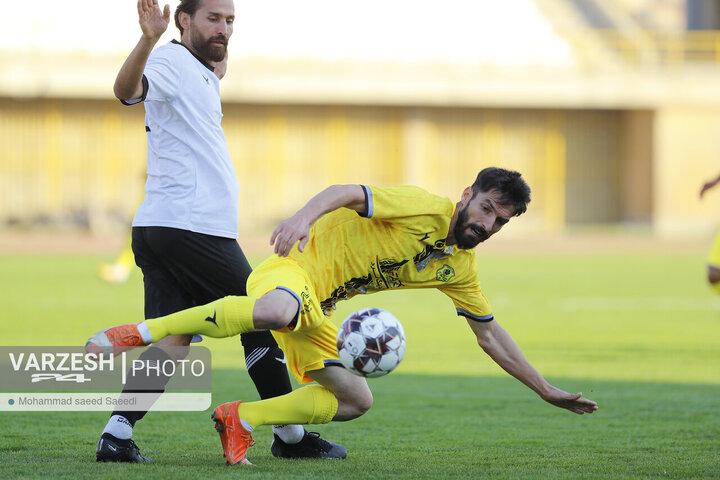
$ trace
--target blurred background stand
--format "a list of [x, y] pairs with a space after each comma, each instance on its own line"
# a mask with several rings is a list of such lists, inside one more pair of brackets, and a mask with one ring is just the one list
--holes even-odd
[[[329, 0], [270, 0], [263, 2], [236, 2], [235, 32], [231, 40], [228, 76], [221, 82], [225, 131], [241, 184], [241, 239], [263, 236], [319, 189], [333, 183], [416, 184], [454, 199], [482, 167], [494, 165], [521, 170], [534, 190], [529, 212], [506, 235], [570, 235], [580, 232], [641, 233], [649, 238], [709, 239], [720, 219], [713, 197], [700, 204], [696, 190], [720, 165], [720, 25], [717, 2], [707, 0], [506, 0], [499, 2], [449, 0], [438, 10], [437, 3], [423, 0], [368, 1], [353, 6]], [[0, 232], [74, 230], [97, 236], [123, 237], [143, 187], [137, 176], [146, 167], [142, 107], [124, 107], [111, 96], [114, 77], [137, 33], [134, 5], [121, 0], [102, 2], [92, 9], [93, 22], [49, 0], [39, 0], [35, 13], [22, 23], [9, 14], [0, 18], [0, 208]], [[163, 41], [178, 36], [172, 27]]]

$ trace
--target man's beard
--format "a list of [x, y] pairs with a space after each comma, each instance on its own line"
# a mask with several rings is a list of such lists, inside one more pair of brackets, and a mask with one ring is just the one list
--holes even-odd
[[461, 249], [471, 249], [475, 247], [480, 243], [486, 240], [490, 236], [483, 227], [476, 227], [481, 233], [480, 237], [476, 237], [473, 235], [467, 233], [468, 227], [469, 226], [467, 221], [468, 217], [467, 210], [468, 206], [466, 205], [463, 209], [458, 212], [457, 220], [453, 230], [457, 246]]
[[[218, 62], [222, 61], [226, 57], [228, 40], [226, 37], [218, 35], [210, 38], [206, 40], [201, 37], [199, 33], [191, 35], [191, 44], [198, 56], [207, 61]], [[212, 42], [222, 42], [220, 46], [212, 44]]]

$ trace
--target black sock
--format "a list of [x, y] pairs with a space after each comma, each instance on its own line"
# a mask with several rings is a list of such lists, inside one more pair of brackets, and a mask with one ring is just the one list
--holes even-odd
[[248, 372], [256, 387], [261, 399], [270, 398], [290, 393], [292, 388], [285, 362], [284, 354], [268, 330], [248, 332], [241, 334], [241, 341], [244, 347], [246, 366]]
[[[132, 369], [128, 374], [123, 393], [156, 393], [158, 398], [165, 390], [165, 386], [172, 377], [161, 373], [159, 376], [131, 375]], [[173, 360], [162, 348], [150, 347], [139, 356], [138, 360], [147, 361], [153, 363], [157, 362], [161, 364], [168, 360]], [[147, 411], [128, 411], [114, 410], [111, 415], [119, 415], [124, 417], [130, 422], [133, 427], [137, 421], [144, 417]], [[142, 372], [148, 372], [144, 368]]]

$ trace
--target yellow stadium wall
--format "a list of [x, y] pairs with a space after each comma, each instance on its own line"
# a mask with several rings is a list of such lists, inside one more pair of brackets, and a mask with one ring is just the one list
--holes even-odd
[[61, 225], [80, 222], [94, 228], [102, 228], [112, 215], [127, 216], [141, 198], [146, 148], [142, 133], [143, 117], [141, 112], [122, 109], [110, 102], [55, 100], [28, 100], [0, 99], [0, 141], [3, 147], [0, 157], [0, 187], [2, 201], [0, 205], [0, 225], [52, 223]]
[[[574, 225], [651, 220], [658, 195], [652, 183], [653, 151], [667, 147], [653, 138], [653, 129], [670, 122], [645, 111], [509, 109], [366, 106], [317, 106], [225, 104], [223, 124], [241, 185], [241, 232], [267, 231], [281, 219], [295, 212], [312, 194], [333, 183], [416, 184], [455, 200], [483, 166], [495, 165], [520, 170], [533, 189], [533, 199], [527, 215], [512, 231], [556, 231]], [[0, 154], [0, 227], [48, 222], [84, 225], [95, 231], [122, 228], [141, 197], [145, 160], [144, 108], [123, 107], [114, 101], [0, 99], [0, 140], [5, 147]]]

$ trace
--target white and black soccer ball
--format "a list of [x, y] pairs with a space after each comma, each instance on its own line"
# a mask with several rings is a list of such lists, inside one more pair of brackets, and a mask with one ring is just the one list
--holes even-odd
[[389, 312], [378, 308], [369, 308], [354, 312], [345, 319], [340, 326], [337, 338], [337, 349], [341, 363], [351, 372], [364, 377], [378, 377], [386, 374], [395, 369], [403, 358], [406, 348], [406, 339], [403, 327], [397, 318]]

